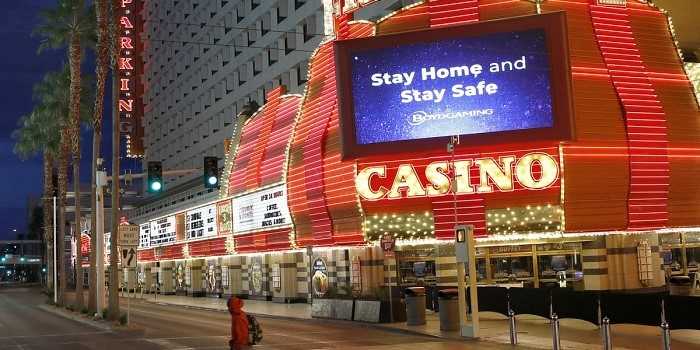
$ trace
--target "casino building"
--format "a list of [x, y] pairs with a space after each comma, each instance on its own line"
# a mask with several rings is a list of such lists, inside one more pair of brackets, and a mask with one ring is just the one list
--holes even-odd
[[[587, 290], [655, 290], [666, 287], [667, 276], [696, 273], [700, 256], [700, 185], [692, 175], [700, 171], [700, 115], [698, 101], [679, 52], [666, 13], [643, 0], [512, 0], [434, 1], [426, 0], [400, 9], [376, 21], [354, 20], [352, 9], [335, 8], [335, 36], [321, 43], [309, 59], [308, 81], [302, 94], [288, 94], [282, 84], [266, 91], [266, 103], [234, 132], [234, 146], [226, 155], [224, 176], [217, 200], [142, 223], [138, 272], [129, 274], [130, 284], [139, 279], [147, 290], [157, 284], [160, 293], [198, 296], [226, 294], [279, 302], [296, 302], [331, 292], [369, 294], [386, 285], [454, 286], [457, 278], [453, 240], [455, 224], [471, 225], [477, 237], [477, 279], [482, 284], [545, 287], [565, 276], [568, 288]], [[403, 54], [381, 66], [369, 61], [408, 47], [477, 42], [481, 44], [502, 33], [533, 42], [504, 55], [493, 41], [480, 57], [501, 61], [524, 57], [544, 70], [486, 74], [489, 61], [483, 61], [483, 77], [459, 77], [464, 85], [493, 81], [507, 100], [528, 102], [493, 117], [519, 119], [494, 130], [462, 132], [457, 144], [442, 127], [430, 129], [432, 137], [393, 134], [390, 116], [404, 111], [392, 109], [395, 90], [373, 90], [368, 74], [366, 89], [359, 85], [366, 70], [359, 63], [397, 74]], [[420, 118], [407, 113], [413, 132], [433, 122], [452, 126], [486, 117], [441, 115], [429, 111]], [[382, 123], [364, 125], [359, 110], [370, 110]], [[397, 244], [393, 253], [385, 253], [379, 243], [382, 237], [391, 237]], [[544, 124], [529, 125], [530, 115], [550, 115]], [[430, 64], [449, 67], [451, 58], [432, 57]], [[422, 82], [420, 88], [427, 91], [443, 85]], [[485, 102], [486, 109], [511, 102]], [[535, 78], [518, 81], [517, 75], [526, 73]], [[385, 137], [367, 143], [363, 137]]]

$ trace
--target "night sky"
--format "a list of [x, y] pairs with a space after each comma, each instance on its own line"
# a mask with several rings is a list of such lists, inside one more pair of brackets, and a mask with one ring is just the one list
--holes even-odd
[[[25, 232], [27, 225], [27, 198], [32, 197], [40, 197], [42, 189], [42, 164], [40, 156], [22, 162], [12, 151], [14, 142], [10, 136], [17, 125], [17, 121], [22, 115], [29, 114], [33, 108], [32, 93], [32, 85], [40, 81], [46, 72], [58, 69], [68, 60], [64, 50], [48, 50], [37, 56], [39, 37], [32, 37], [31, 32], [40, 21], [39, 14], [40, 10], [54, 5], [56, 0], [23, 0], [3, 2], [3, 19], [0, 23], [0, 39], [4, 50], [0, 57], [0, 103], [3, 112], [0, 121], [0, 169], [2, 173], [0, 184], [0, 239], [15, 238], [16, 234]], [[82, 144], [81, 179], [85, 182], [90, 182], [91, 144], [91, 130], [83, 128]], [[90, 55], [83, 66], [83, 71], [94, 75], [94, 60]], [[111, 132], [111, 120], [109, 114], [105, 114], [104, 135], [108, 136]], [[111, 155], [111, 138], [104, 138], [103, 143], [103, 154]], [[110, 106], [109, 98], [105, 103]]]

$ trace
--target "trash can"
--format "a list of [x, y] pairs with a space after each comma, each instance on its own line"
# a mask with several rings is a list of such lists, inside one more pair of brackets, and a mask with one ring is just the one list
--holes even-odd
[[407, 325], [422, 325], [426, 323], [426, 314], [425, 287], [411, 287], [405, 289], [406, 307], [406, 319]]
[[439, 313], [440, 325], [440, 330], [445, 331], [452, 331], [459, 330], [460, 324], [459, 316], [458, 289], [443, 289], [438, 292]]

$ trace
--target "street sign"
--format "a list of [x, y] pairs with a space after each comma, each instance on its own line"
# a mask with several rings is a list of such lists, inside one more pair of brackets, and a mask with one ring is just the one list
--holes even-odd
[[132, 246], [132, 247], [123, 248], [121, 249], [122, 267], [131, 268], [136, 268], [137, 266], [137, 253], [136, 248]]
[[385, 255], [385, 256], [390, 257], [394, 256], [395, 240], [395, 238], [391, 235], [382, 235], [380, 243], [383, 251], [384, 251]]
[[138, 225], [134, 225], [128, 224], [124, 225], [120, 224], [119, 227], [118, 245], [122, 247], [138, 246], [139, 240], [139, 234], [140, 230]]

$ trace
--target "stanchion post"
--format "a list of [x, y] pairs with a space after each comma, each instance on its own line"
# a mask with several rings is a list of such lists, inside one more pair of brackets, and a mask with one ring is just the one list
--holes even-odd
[[663, 320], [660, 327], [661, 327], [662, 333], [663, 346], [663, 350], [670, 350], [671, 348], [671, 340], [670, 327], [667, 321]]
[[509, 308], [508, 313], [509, 327], [510, 339], [511, 345], [517, 345], [518, 343], [517, 328], [516, 322], [515, 315], [512, 309]]
[[561, 348], [560, 335], [560, 330], [558, 317], [556, 314], [552, 314], [551, 318], [552, 338], [553, 343], [552, 345], [552, 349], [555, 350], [560, 350]]
[[661, 299], [661, 325], [660, 325], [662, 333], [663, 349], [666, 350], [670, 350], [671, 346], [671, 341], [670, 326], [666, 319], [665, 307], [665, 303], [664, 299]]
[[614, 348], [612, 347], [611, 334], [610, 321], [608, 317], [604, 317], [602, 320], [601, 326], [602, 338], [603, 346], [603, 350], [611, 350]]

